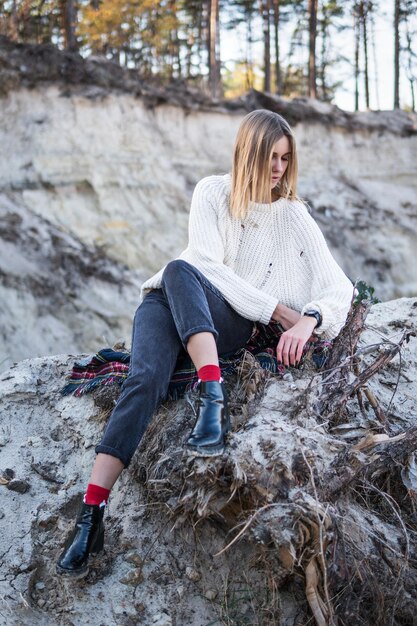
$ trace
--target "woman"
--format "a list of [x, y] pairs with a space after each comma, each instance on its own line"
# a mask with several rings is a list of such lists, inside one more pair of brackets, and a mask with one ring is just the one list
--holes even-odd
[[101, 550], [104, 536], [103, 515], [110, 491], [123, 469], [128, 466], [154, 412], [165, 397], [179, 355], [185, 348], [198, 371], [200, 400], [195, 424], [186, 444], [191, 453], [203, 456], [213, 456], [223, 453], [225, 435], [230, 427], [227, 400], [220, 373], [218, 355], [236, 350], [244, 346], [251, 336], [254, 321], [267, 325], [273, 320], [280, 323], [284, 329], [276, 348], [277, 359], [286, 366], [299, 364], [306, 343], [313, 334], [329, 339], [336, 337], [345, 322], [353, 294], [353, 286], [331, 255], [321, 232], [305, 206], [296, 196], [297, 158], [294, 136], [287, 122], [278, 114], [264, 110], [256, 110], [244, 117], [235, 142], [232, 175], [206, 177], [197, 184], [192, 199], [189, 226], [189, 244], [186, 251], [142, 285], [142, 301], [134, 318], [129, 373], [100, 444], [96, 448], [97, 455], [79, 516], [71, 537], [57, 564], [58, 573], [81, 577], [88, 572], [88, 556]]

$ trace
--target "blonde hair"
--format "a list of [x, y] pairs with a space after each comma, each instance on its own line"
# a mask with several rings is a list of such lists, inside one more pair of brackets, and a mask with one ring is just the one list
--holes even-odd
[[272, 200], [271, 175], [273, 148], [276, 142], [284, 136], [288, 137], [290, 148], [288, 165], [278, 187], [274, 188], [276, 200], [282, 197], [288, 199], [297, 199], [297, 188], [298, 165], [295, 141], [293, 133], [287, 121], [281, 115], [268, 110], [260, 109], [251, 112], [244, 117], [239, 127], [234, 147], [230, 201], [230, 210], [233, 216], [242, 219], [247, 214], [249, 202], [259, 198], [268, 198], [270, 204]]

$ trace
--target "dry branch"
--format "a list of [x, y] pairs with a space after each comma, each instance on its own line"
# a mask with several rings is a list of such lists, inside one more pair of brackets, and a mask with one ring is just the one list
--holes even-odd
[[330, 420], [341, 413], [346, 402], [342, 403], [343, 391], [348, 382], [350, 373], [352, 370], [356, 347], [361, 333], [363, 329], [365, 320], [372, 304], [369, 300], [363, 300], [355, 304], [352, 304], [345, 324], [338, 336], [334, 342], [330, 357], [326, 363], [326, 369], [322, 375], [322, 380], [323, 390], [314, 408], [318, 415], [325, 416]]
[[399, 353], [403, 343], [408, 343], [411, 336], [416, 336], [416, 333], [409, 331], [405, 331], [397, 344], [391, 344], [387, 347], [380, 346], [381, 353], [377, 359], [361, 372], [353, 382], [349, 385], [347, 387], [344, 393], [346, 399], [352, 395], [361, 387], [363, 387], [366, 382], [379, 371]]
[[336, 458], [322, 478], [321, 496], [323, 500], [333, 501], [350, 485], [361, 478], [367, 477], [371, 481], [377, 475], [383, 472], [388, 474], [404, 466], [409, 455], [417, 450], [417, 427], [413, 427], [399, 435], [380, 441], [374, 435], [374, 442], [372, 446], [372, 437], [368, 438], [370, 451], [364, 453], [358, 444]]
[[[391, 343], [386, 347], [382, 342], [379, 348], [381, 353], [372, 363], [359, 373], [351, 383], [340, 381], [333, 387], [329, 389], [325, 398], [320, 398], [318, 410], [324, 413], [329, 421], [334, 424], [342, 413], [350, 397], [361, 390], [363, 390], [378, 418], [387, 429], [387, 420], [374, 395], [365, 385], [367, 381], [380, 371], [399, 353], [404, 342], [408, 343], [411, 336], [415, 336], [415, 333], [411, 331], [405, 331], [397, 344]], [[358, 371], [357, 362], [354, 366], [354, 371]]]

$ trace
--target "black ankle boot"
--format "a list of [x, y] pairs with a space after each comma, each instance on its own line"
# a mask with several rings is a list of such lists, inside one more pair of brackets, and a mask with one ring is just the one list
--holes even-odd
[[230, 419], [227, 402], [227, 396], [223, 383], [215, 382], [200, 382], [200, 394], [198, 402], [198, 410], [196, 422], [186, 445], [195, 455], [202, 456], [216, 456], [222, 454], [224, 450], [224, 436], [229, 431], [230, 425]]
[[88, 572], [88, 558], [90, 554], [94, 555], [102, 550], [104, 541], [104, 527], [103, 522], [104, 506], [90, 505], [83, 503], [73, 531], [67, 543], [64, 551], [61, 555], [57, 563], [56, 569], [59, 574], [66, 574], [73, 577], [84, 577]]

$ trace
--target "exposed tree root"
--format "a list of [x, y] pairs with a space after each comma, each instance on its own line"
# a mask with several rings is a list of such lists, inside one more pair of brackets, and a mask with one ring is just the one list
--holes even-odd
[[[178, 433], [187, 434], [193, 422], [177, 403], [174, 416], [171, 404], [151, 427], [134, 463], [133, 472], [146, 487], [149, 499], [167, 506], [175, 526], [190, 524], [197, 530], [205, 519], [227, 528], [229, 539], [215, 557], [238, 552], [249, 539], [256, 545], [263, 566], [269, 565], [268, 585], [283, 593], [303, 577], [305, 597], [316, 624], [326, 626], [361, 624], [371, 626], [412, 624], [417, 606], [417, 520], [416, 507], [417, 473], [414, 455], [417, 448], [417, 427], [410, 422], [402, 431], [390, 422], [388, 411], [383, 410], [369, 384], [398, 356], [415, 333], [406, 330], [397, 342], [383, 340], [377, 345], [357, 347], [360, 334], [370, 303], [364, 300], [354, 305], [325, 371], [294, 372], [294, 382], [277, 381], [248, 355], [238, 378], [228, 381], [234, 420], [226, 455], [212, 459], [193, 458], [186, 453]], [[355, 415], [357, 426], [341, 423]], [[377, 415], [376, 423], [369, 417], [368, 407]], [[349, 435], [348, 425], [355, 433], [343, 438], [344, 429]], [[276, 617], [264, 624], [277, 624]]]

